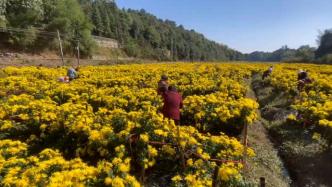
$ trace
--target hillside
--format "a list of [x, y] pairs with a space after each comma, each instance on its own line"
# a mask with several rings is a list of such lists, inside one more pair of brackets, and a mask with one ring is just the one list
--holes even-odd
[[129, 57], [159, 60], [207, 61], [222, 60], [237, 60], [241, 58], [241, 53], [226, 46], [207, 39], [203, 35], [198, 33], [193, 30], [188, 30], [172, 21], [159, 19], [143, 10], [140, 11], [119, 9], [114, 1], [100, 0], [42, 0], [44, 1], [33, 0], [26, 3], [22, 3], [17, 0], [7, 0], [1, 1], [0, 8], [0, 29], [2, 33], [0, 37], [0, 42], [3, 47], [17, 50], [33, 52], [39, 52], [46, 49], [58, 50], [58, 41], [57, 30], [62, 38], [65, 55], [73, 55], [78, 44], [80, 41], [80, 50], [83, 56], [90, 57], [95, 53], [96, 45], [91, 36], [92, 34], [118, 40], [123, 50]]
[[[82, 56], [91, 58], [95, 55], [101, 55], [92, 35], [100, 36], [117, 40], [121, 49], [119, 53], [126, 57], [164, 61], [215, 61], [238, 60], [259, 61], [316, 62], [331, 63], [331, 30], [327, 30], [321, 33], [318, 37], [319, 46], [318, 49], [306, 45], [302, 46], [297, 49], [291, 49], [286, 46], [272, 52], [262, 52], [258, 51], [248, 54], [244, 54], [227, 46], [208, 39], [204, 35], [199, 33], [194, 30], [189, 30], [171, 20], [162, 20], [144, 10], [119, 9], [115, 1], [109, 0], [31, 0], [24, 3], [19, 0], [2, 0], [0, 3], [0, 49], [34, 53], [40, 53], [45, 50], [59, 52], [59, 44], [58, 37], [61, 36], [65, 56], [72, 56], [76, 53], [76, 49], [78, 45]], [[107, 54], [103, 56], [118, 56], [117, 53]]]
[[174, 22], [169, 20], [162, 20], [153, 15], [148, 13], [144, 10], [119, 9], [115, 2], [102, 0], [80, 0], [81, 4], [94, 26], [93, 34], [117, 39], [122, 44], [124, 49], [129, 56], [162, 60], [210, 61], [213, 60], [236, 60], [241, 58], [241, 53], [231, 49], [226, 46], [207, 39], [203, 35], [198, 33], [193, 30], [186, 30], [182, 25], [178, 25]]

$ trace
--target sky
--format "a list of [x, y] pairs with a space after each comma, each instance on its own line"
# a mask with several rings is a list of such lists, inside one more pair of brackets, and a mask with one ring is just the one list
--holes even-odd
[[148, 12], [162, 19], [168, 19], [174, 21], [179, 25], [183, 25], [187, 29], [193, 29], [198, 32], [204, 34], [208, 39], [213, 40], [219, 43], [225, 44], [234, 49], [247, 53], [255, 51], [273, 51], [285, 45], [291, 48], [297, 48], [302, 45], [310, 45], [317, 48], [317, 37], [320, 31], [332, 28], [332, 0], [116, 0], [117, 5], [121, 8], [144, 9]]

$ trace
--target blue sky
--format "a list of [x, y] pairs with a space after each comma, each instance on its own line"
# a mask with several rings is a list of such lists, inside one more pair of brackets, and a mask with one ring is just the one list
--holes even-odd
[[316, 41], [319, 30], [323, 31], [325, 29], [332, 28], [332, 0], [115, 0], [120, 8], [143, 9], [155, 15], [159, 18], [173, 20], [178, 24], [182, 24], [186, 29], [193, 29], [203, 34], [208, 38], [217, 42], [225, 44], [242, 52], [263, 51], [272, 51], [278, 49], [283, 45], [287, 45], [292, 48], [296, 48], [302, 45], [307, 44], [316, 47], [317, 45]]

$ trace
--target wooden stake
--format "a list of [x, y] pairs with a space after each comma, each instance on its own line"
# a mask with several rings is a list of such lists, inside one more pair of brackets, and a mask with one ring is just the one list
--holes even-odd
[[248, 139], [248, 126], [247, 122], [245, 122], [244, 127], [244, 143], [243, 141], [244, 147], [244, 156], [243, 154], [244, 167], [246, 168], [247, 157], [247, 153]]
[[57, 30], [57, 32], [59, 43], [61, 58], [62, 62], [62, 66], [66, 65], [64, 63], [63, 51], [62, 47], [62, 43], [59, 30]]
[[219, 182], [218, 178], [218, 175], [219, 171], [220, 163], [216, 163], [216, 164], [213, 176], [212, 187], [217, 187], [218, 185], [218, 180]]
[[141, 184], [144, 184], [145, 180], [145, 168], [144, 163], [141, 169], [141, 175], [140, 180]]
[[265, 187], [266, 186], [266, 182], [264, 177], [260, 177], [260, 187]]

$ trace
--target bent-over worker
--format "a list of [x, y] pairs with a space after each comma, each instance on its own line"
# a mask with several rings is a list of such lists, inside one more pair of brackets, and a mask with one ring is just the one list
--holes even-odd
[[69, 77], [70, 81], [71, 81], [77, 78], [78, 77], [78, 73], [77, 73], [79, 69], [79, 67], [76, 68], [76, 69], [72, 67], [70, 67], [67, 71], [67, 76]]

